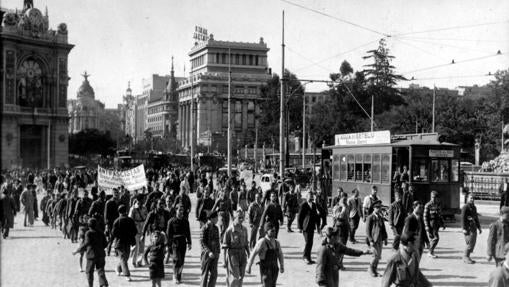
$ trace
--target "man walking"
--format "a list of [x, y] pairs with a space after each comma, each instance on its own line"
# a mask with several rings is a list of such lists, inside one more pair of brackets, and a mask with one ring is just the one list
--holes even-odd
[[[280, 224], [283, 225], [283, 213], [281, 207], [278, 202], [278, 198], [276, 192], [272, 192], [270, 196], [271, 202], [265, 206], [265, 209], [262, 215], [261, 222], [262, 227], [267, 222], [271, 222], [276, 229], [276, 239], [279, 231]], [[260, 238], [264, 236], [264, 230], [260, 227]]]
[[134, 267], [138, 267], [142, 265], [142, 258], [144, 253], [145, 245], [145, 240], [141, 240], [144, 224], [146, 220], [148, 213], [144, 204], [143, 203], [143, 195], [139, 194], [133, 201], [132, 206], [129, 211], [128, 216], [133, 219], [136, 225], [137, 231], [135, 238], [136, 242], [134, 246], [131, 251], [132, 255], [132, 263]]
[[504, 247], [505, 261], [494, 271], [490, 274], [489, 279], [489, 283], [488, 287], [505, 287], [509, 286], [509, 243], [508, 243], [504, 245]]
[[503, 207], [501, 210], [501, 214], [499, 219], [495, 222], [490, 225], [488, 238], [487, 249], [487, 258], [489, 262], [493, 258], [497, 267], [502, 265], [504, 261], [505, 256], [504, 247], [509, 241], [509, 207]]
[[394, 194], [395, 196], [395, 201], [391, 205], [389, 209], [389, 225], [393, 233], [394, 237], [393, 243], [392, 245], [393, 249], [397, 251], [399, 248], [399, 242], [404, 226], [405, 221], [406, 213], [403, 207], [401, 199], [401, 192], [397, 189]]
[[260, 223], [262, 215], [263, 209], [262, 211], [261, 200], [261, 194], [256, 192], [255, 197], [255, 201], [251, 203], [248, 209], [248, 216], [250, 228], [250, 230], [249, 245], [251, 249], [254, 248], [257, 241], [257, 233]]
[[366, 221], [366, 233], [368, 241], [368, 245], [372, 247], [373, 258], [368, 269], [368, 273], [373, 277], [378, 277], [379, 275], [377, 272], [377, 267], [382, 255], [382, 244], [387, 245], [387, 233], [385, 227], [384, 220], [380, 213], [381, 201], [375, 201], [373, 204], [373, 211], [371, 215], [369, 215]]
[[169, 220], [167, 227], [167, 233], [168, 245], [172, 252], [174, 268], [174, 284], [182, 284], [182, 275], [183, 267], [185, 259], [186, 251], [186, 244], [188, 250], [191, 250], [191, 235], [190, 230], [189, 223], [185, 215], [185, 207], [180, 203], [177, 207], [177, 216]]
[[435, 249], [439, 241], [439, 228], [442, 227], [445, 231], [445, 227], [441, 212], [441, 204], [437, 197], [439, 192], [435, 191], [431, 191], [431, 200], [425, 205], [424, 210], [424, 221], [426, 229], [427, 234], [430, 241], [429, 256], [433, 258], [437, 257], [434, 252]]
[[466, 245], [463, 261], [468, 264], [473, 264], [476, 262], [470, 258], [470, 255], [473, 251], [476, 243], [477, 235], [477, 230], [481, 235], [482, 231], [480, 224], [476, 207], [474, 203], [474, 198], [472, 194], [470, 194], [467, 199], [467, 203], [463, 206], [461, 214], [463, 231], [465, 237]]
[[300, 207], [298, 215], [298, 227], [299, 231], [302, 231], [305, 241], [305, 245], [303, 255], [303, 259], [308, 265], [316, 263], [311, 259], [311, 251], [313, 243], [315, 229], [318, 233], [319, 231], [320, 218], [318, 213], [316, 204], [314, 202], [314, 196], [311, 192], [307, 194], [307, 202], [303, 203]]
[[0, 230], [2, 231], [2, 235], [4, 239], [8, 237], [10, 228], [13, 228], [14, 224], [14, 219], [16, 212], [16, 204], [10, 192], [9, 188], [5, 185], [1, 186], [0, 202], [0, 206], [2, 213], [0, 216], [1, 220], [0, 221]]
[[247, 263], [247, 259], [249, 255], [249, 246], [248, 241], [247, 228], [242, 225], [245, 216], [244, 213], [240, 208], [234, 214], [234, 220], [232, 225], [225, 232], [223, 243], [227, 260], [227, 286], [234, 287], [241, 287], [243, 283], [243, 280]]
[[20, 200], [22, 205], [23, 205], [24, 215], [24, 226], [33, 226], [34, 220], [34, 201], [35, 199], [33, 195], [33, 191], [34, 191], [36, 186], [33, 184], [29, 183], [26, 188], [21, 194]]
[[118, 213], [119, 193], [118, 189], [114, 188], [113, 191], [113, 197], [108, 200], [105, 205], [104, 211], [105, 229], [105, 236], [106, 234], [108, 240], [107, 253], [108, 257], [110, 254], [112, 242], [111, 234], [112, 228], [114, 221], [118, 218], [119, 214]]
[[409, 234], [415, 237], [415, 241], [414, 245], [416, 249], [419, 253], [419, 258], [421, 258], [424, 249], [424, 245], [429, 246], [429, 240], [426, 233], [425, 228], [424, 222], [422, 214], [423, 212], [423, 208], [422, 204], [418, 201], [414, 201], [413, 206], [413, 212], [405, 218], [405, 222], [403, 230], [403, 234]]
[[111, 234], [114, 242], [114, 247], [117, 254], [120, 260], [116, 270], [118, 275], [120, 276], [122, 271], [127, 281], [131, 281], [129, 268], [127, 263], [129, 258], [131, 245], [135, 245], [136, 241], [135, 237], [137, 233], [136, 225], [133, 219], [127, 216], [127, 207], [122, 203], [118, 208], [118, 212], [120, 216], [114, 221]]
[[350, 228], [349, 233], [350, 242], [355, 243], [353, 244], [357, 243], [355, 236], [356, 230], [358, 229], [360, 218], [363, 217], [362, 212], [362, 204], [361, 200], [359, 196], [359, 192], [357, 188], [355, 188], [352, 192], [353, 195], [349, 198], [347, 202], [349, 209], [349, 220], [348, 218]]
[[285, 195], [284, 202], [284, 214], [286, 214], [287, 218], [287, 232], [293, 232], [292, 228], [291, 227], [294, 220], [298, 212], [299, 206], [297, 195], [295, 192], [294, 188], [290, 188], [290, 191]]
[[108, 282], [106, 278], [104, 269], [105, 263], [105, 257], [106, 255], [104, 250], [107, 244], [105, 236], [102, 231], [97, 229], [97, 221], [95, 218], [91, 218], [88, 223], [89, 229], [85, 235], [85, 239], [78, 249], [72, 253], [74, 255], [86, 251], [86, 260], [87, 258], [86, 272], [88, 284], [89, 287], [93, 287], [94, 275], [93, 276], [94, 269], [97, 269], [99, 280], [99, 284], [101, 287], [108, 286]]
[[[214, 287], [216, 283], [218, 271], [217, 269], [218, 265], [218, 260], [220, 253], [220, 247], [219, 230], [216, 225], [218, 221], [218, 216], [217, 212], [210, 212], [207, 217], [208, 219], [205, 225], [201, 228], [200, 237], [200, 243], [202, 248], [201, 257], [201, 287]], [[207, 189], [206, 193], [209, 191]]]
[[371, 189], [371, 194], [365, 197], [363, 203], [363, 221], [365, 222], [367, 218], [367, 217], [371, 215], [373, 211], [373, 206], [374, 202], [380, 201], [379, 200], [377, 196], [377, 186], [373, 185]]

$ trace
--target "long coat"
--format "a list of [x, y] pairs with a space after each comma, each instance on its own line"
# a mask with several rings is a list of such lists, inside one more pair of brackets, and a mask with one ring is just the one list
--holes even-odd
[[14, 198], [8, 195], [4, 194], [0, 195], [0, 201], [2, 212], [3, 210], [1, 226], [12, 228], [13, 228], [14, 224], [14, 217], [16, 213], [16, 204]]
[[30, 190], [26, 189], [21, 193], [21, 197], [20, 200], [23, 205], [25, 214], [29, 215], [28, 216], [29, 222], [33, 223], [34, 219], [34, 203], [35, 199], [32, 192]]

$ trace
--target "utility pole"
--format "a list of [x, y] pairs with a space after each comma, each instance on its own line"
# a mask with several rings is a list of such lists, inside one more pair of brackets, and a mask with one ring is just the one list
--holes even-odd
[[432, 133], [435, 133], [435, 109], [436, 93], [436, 88], [434, 84], [433, 92], [432, 107]]
[[258, 119], [255, 111], [255, 135], [254, 152], [254, 170], [255, 174], [257, 170], [257, 155], [258, 137]]
[[282, 64], [281, 81], [280, 85], [281, 85], [280, 108], [280, 131], [279, 150], [280, 148], [279, 155], [280, 161], [279, 168], [279, 172], [281, 179], [283, 179], [284, 163], [284, 109], [285, 87], [284, 89], [285, 81], [285, 55], [284, 32], [284, 9], [282, 12]]
[[374, 130], [374, 94], [372, 94], [371, 99], [371, 132], [375, 131]]
[[231, 159], [232, 155], [231, 134], [231, 72], [231, 48], [229, 48], [228, 65], [228, 120], [227, 141], [227, 165], [228, 171], [227, 169], [228, 176], [231, 176]]
[[305, 146], [306, 136], [306, 97], [304, 93], [303, 98], [303, 113], [302, 138], [302, 168], [304, 172], [305, 166], [305, 156], [306, 150]]
[[191, 134], [190, 137], [190, 163], [191, 171], [194, 172], [194, 162], [193, 164], [194, 156], [194, 106], [194, 91], [192, 69], [194, 67], [191, 67], [190, 75], [191, 77], [191, 105], [190, 110], [191, 108], [190, 119]]

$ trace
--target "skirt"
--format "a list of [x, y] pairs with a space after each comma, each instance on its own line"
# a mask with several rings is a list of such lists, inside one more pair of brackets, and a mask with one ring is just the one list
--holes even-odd
[[159, 261], [150, 262], [148, 268], [149, 266], [149, 275], [150, 279], [160, 279], [164, 278], [164, 267], [163, 260], [157, 260]]

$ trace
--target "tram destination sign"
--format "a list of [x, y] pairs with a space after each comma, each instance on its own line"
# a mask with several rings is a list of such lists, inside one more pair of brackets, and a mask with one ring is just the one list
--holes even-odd
[[454, 151], [452, 150], [429, 150], [429, 157], [444, 158], [453, 158], [454, 156]]
[[390, 131], [380, 131], [357, 133], [343, 134], [339, 134], [335, 135], [335, 145], [362, 145], [385, 144], [390, 144], [390, 138], [391, 140]]

